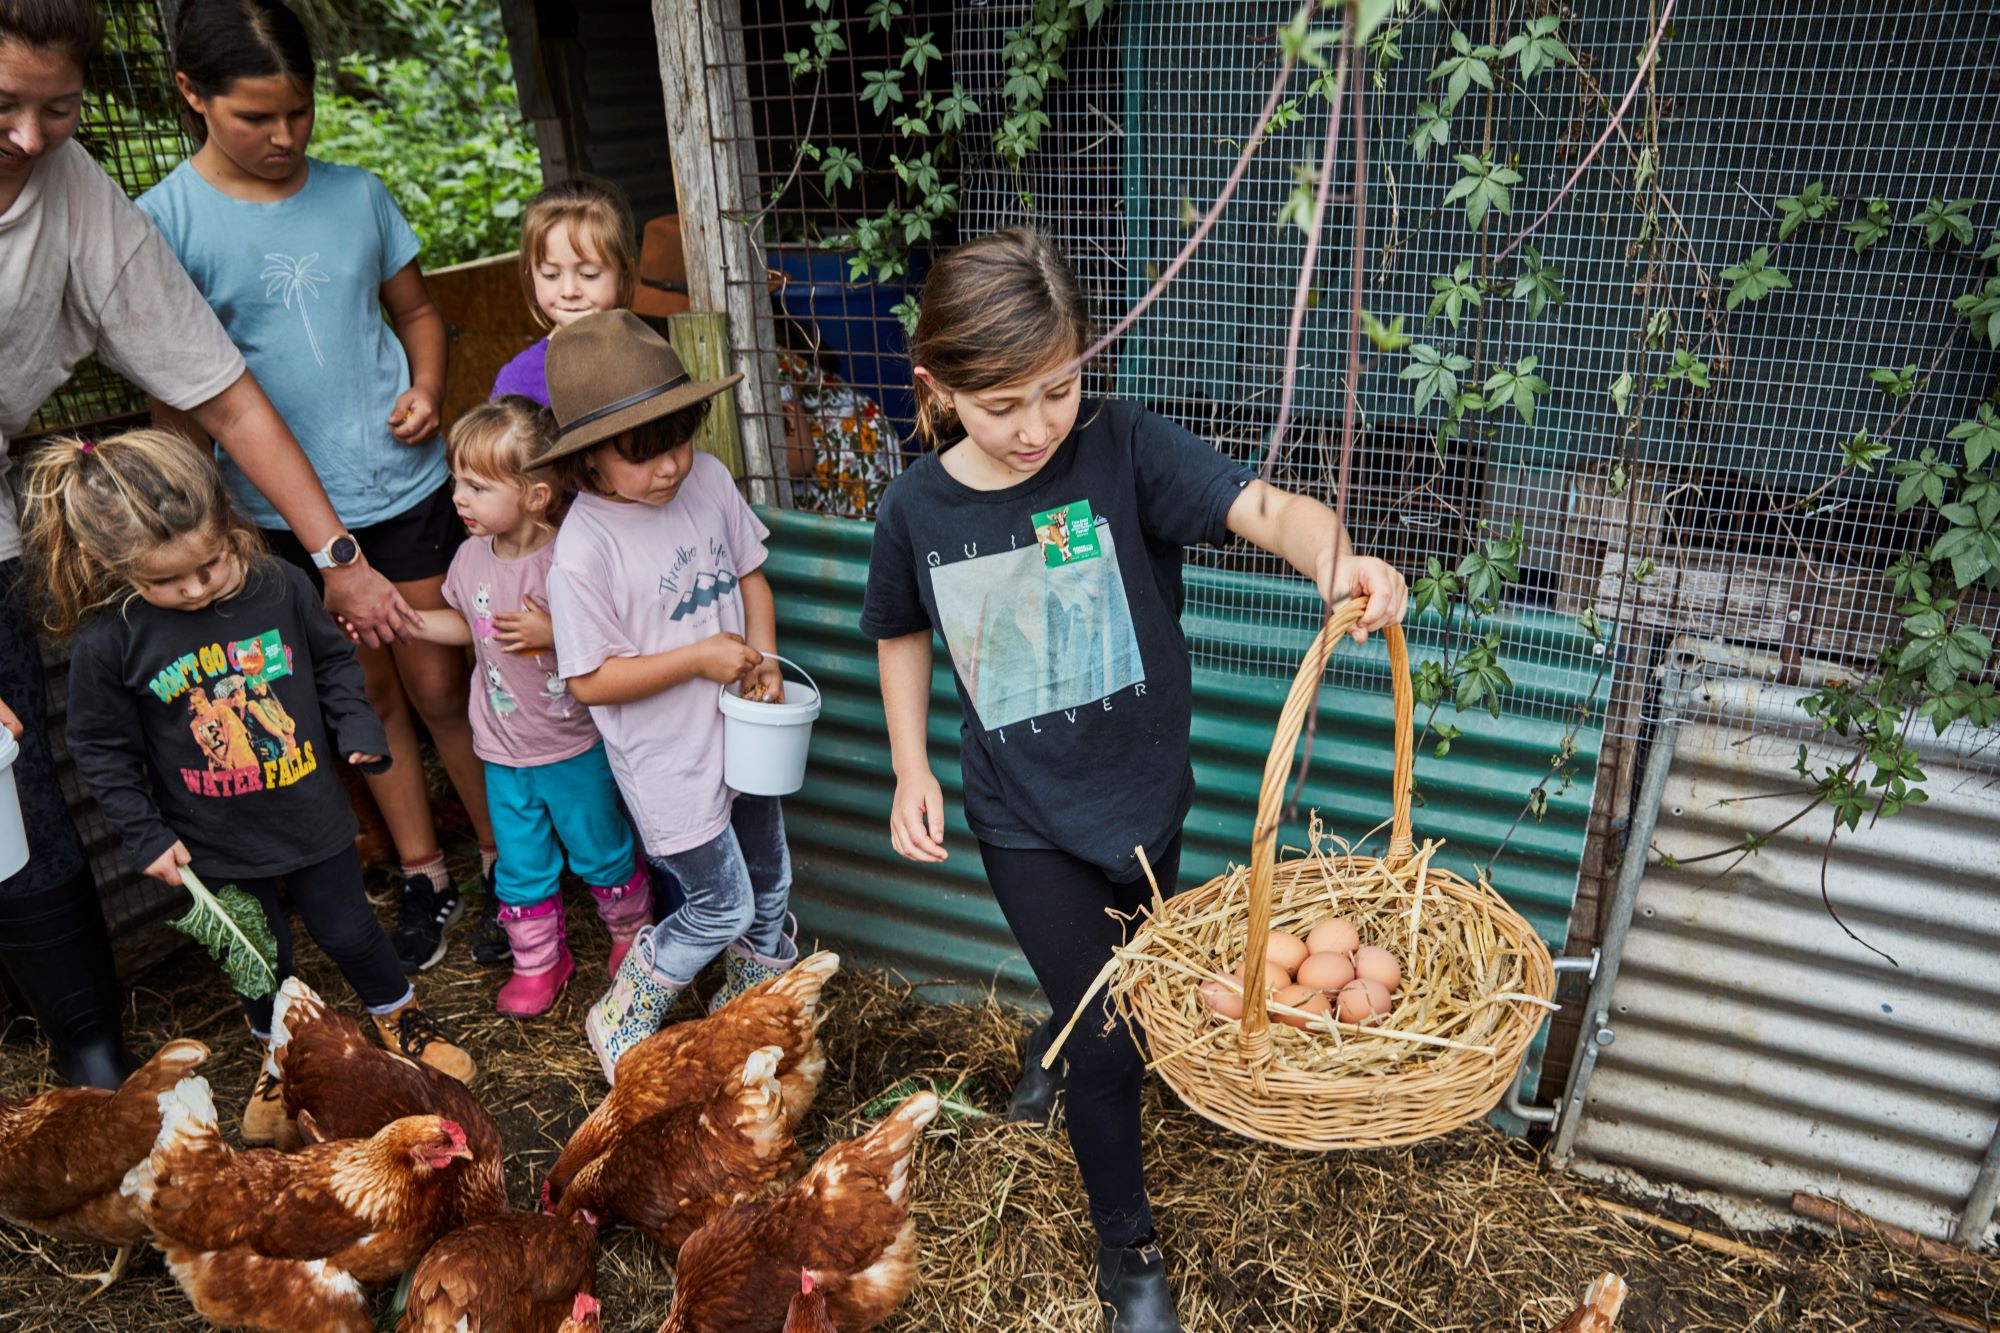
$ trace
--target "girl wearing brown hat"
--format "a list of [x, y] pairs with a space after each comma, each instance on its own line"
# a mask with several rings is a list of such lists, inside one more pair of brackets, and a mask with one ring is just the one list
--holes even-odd
[[[913, 346], [922, 433], [938, 446], [890, 485], [880, 505], [861, 626], [880, 641], [880, 674], [897, 783], [891, 814], [892, 846], [916, 862], [944, 861], [942, 791], [929, 766], [925, 741], [934, 631], [950, 650], [963, 710], [964, 809], [997, 901], [1058, 1016], [1072, 1013], [1149, 896], [1134, 846], [1142, 845], [1167, 892], [1176, 885], [1183, 821], [1192, 803], [1190, 656], [1180, 625], [1183, 547], [1241, 536], [1311, 577], [1329, 602], [1364, 593], [1370, 604], [1356, 638], [1402, 617], [1405, 580], [1382, 560], [1356, 557], [1334, 513], [1314, 499], [1276, 489], [1184, 429], [1131, 403], [1084, 401], [1076, 359], [1091, 341], [1088, 309], [1067, 261], [1045, 236], [1011, 228], [971, 242], [939, 261], [925, 283]], [[1066, 1054], [1066, 1121], [1099, 1241], [1095, 1286], [1113, 1333], [1176, 1333], [1180, 1328], [1147, 1200], [1140, 1141], [1141, 1050], [1112, 1010], [1101, 1002], [1073, 1032]], [[1011, 1112], [1016, 1119], [1045, 1119], [1056, 1088], [1039, 1063], [1049, 1033], [1036, 1033]]]
[[572, 696], [589, 707], [650, 862], [679, 879], [686, 901], [633, 943], [607, 992], [586, 1015], [586, 1030], [609, 1083], [621, 1053], [657, 1030], [668, 1008], [704, 966], [727, 949], [727, 981], [712, 1007], [791, 967], [798, 954], [785, 932], [791, 870], [778, 799], [735, 794], [723, 783], [720, 689], [740, 681], [746, 694], [781, 700], [772, 592], [762, 572], [767, 530], [742, 500], [725, 466], [691, 444], [711, 400], [742, 377], [693, 383], [668, 343], [627, 310], [592, 313], [554, 331], [546, 359], [548, 391], [559, 433], [532, 466], [548, 465], [577, 495], [557, 538], [547, 585], [559, 670]]

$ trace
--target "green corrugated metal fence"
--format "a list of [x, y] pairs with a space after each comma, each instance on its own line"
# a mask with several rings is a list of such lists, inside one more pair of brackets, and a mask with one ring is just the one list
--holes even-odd
[[[857, 629], [873, 525], [767, 509], [759, 512], [772, 530], [767, 572], [776, 593], [781, 648], [813, 674], [826, 695], [805, 788], [785, 802], [801, 934], [919, 981], [943, 979], [1033, 1004], [1035, 984], [983, 882], [977, 850], [959, 811], [959, 710], [946, 654], [938, 652], [929, 731], [933, 766], [947, 794], [949, 861], [925, 867], [899, 859], [888, 845], [887, 817], [893, 786], [872, 642]], [[1258, 786], [1286, 686], [1308, 637], [1300, 631], [1211, 615], [1186, 621], [1191, 639], [1219, 639], [1269, 655], [1271, 673], [1196, 672], [1193, 748], [1199, 794], [1186, 825], [1183, 882], [1196, 885], [1246, 857]], [[1490, 856], [1561, 744], [1561, 725], [1527, 717], [1453, 719], [1468, 732], [1445, 760], [1419, 754], [1416, 833], [1449, 841], [1443, 861], [1463, 873]], [[1389, 704], [1384, 651], [1373, 641], [1356, 652], [1376, 667], [1377, 693], [1330, 687], [1323, 695], [1310, 779], [1289, 844], [1303, 845], [1305, 814], [1316, 808], [1330, 831], [1352, 840], [1388, 818]], [[1496, 884], [1554, 946], [1564, 937], [1585, 834], [1601, 728], [1597, 722], [1577, 736], [1574, 785], [1551, 796], [1542, 822], [1522, 821], [1495, 872]], [[1509, 663], [1519, 697], [1570, 702], [1590, 694], [1589, 673]], [[1554, 618], [1516, 612], [1501, 627], [1511, 637], [1577, 633]], [[1271, 605], [1271, 581], [1257, 578], [1259, 597], [1190, 598], [1191, 604]], [[1252, 577], [1190, 570], [1190, 583], [1242, 581]], [[1422, 625], [1409, 630], [1412, 658], [1423, 653]], [[1300, 579], [1282, 588], [1303, 600], [1311, 595]]]

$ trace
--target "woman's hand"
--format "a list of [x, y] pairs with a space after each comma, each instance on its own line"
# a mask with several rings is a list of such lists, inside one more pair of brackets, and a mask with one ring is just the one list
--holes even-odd
[[1315, 581], [1329, 605], [1336, 605], [1352, 596], [1365, 596], [1368, 600], [1367, 612], [1349, 633], [1356, 643], [1365, 642], [1369, 633], [1402, 620], [1407, 606], [1407, 584], [1401, 573], [1380, 558], [1349, 555], [1336, 561], [1334, 552], [1329, 548], [1316, 559]]
[[553, 650], [552, 622], [545, 607], [531, 596], [524, 599], [526, 605], [520, 611], [500, 613], [493, 616], [496, 642], [509, 654], [536, 655]]
[[325, 606], [339, 620], [344, 621], [351, 635], [362, 645], [371, 648], [383, 647], [408, 636], [422, 621], [391, 583], [366, 563], [365, 556], [352, 565], [323, 571]]
[[700, 675], [719, 684], [727, 685], [745, 679], [764, 661], [763, 655], [749, 646], [742, 636], [721, 631], [700, 643]]
[[784, 703], [784, 685], [780, 665], [773, 657], [766, 655], [745, 680], [740, 695], [746, 700], [770, 703]]
[[435, 433], [439, 423], [438, 402], [428, 391], [413, 386], [402, 393], [396, 400], [388, 419], [392, 434], [399, 442], [408, 445], [421, 443]]
[[890, 826], [892, 845], [897, 853], [910, 860], [925, 863], [943, 862], [949, 857], [943, 842], [943, 798], [941, 786], [927, 767], [920, 773], [907, 776], [899, 775], [892, 803]]
[[6, 704], [4, 700], [0, 700], [0, 725], [4, 725], [10, 735], [18, 739], [24, 733], [24, 726]]
[[181, 868], [191, 864], [191, 857], [183, 842], [177, 840], [157, 858], [144, 869], [142, 874], [179, 888], [183, 883]]

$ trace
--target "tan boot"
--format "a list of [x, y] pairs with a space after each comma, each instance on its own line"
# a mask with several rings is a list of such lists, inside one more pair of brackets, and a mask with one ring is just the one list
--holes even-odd
[[272, 1146], [278, 1143], [286, 1121], [282, 1084], [265, 1063], [260, 1064], [259, 1073], [243, 1115], [241, 1127], [242, 1143], [248, 1147]]
[[475, 1063], [468, 1053], [450, 1041], [436, 1021], [418, 1007], [413, 998], [389, 1014], [373, 1016], [379, 1035], [388, 1048], [422, 1062], [469, 1085], [476, 1073]]

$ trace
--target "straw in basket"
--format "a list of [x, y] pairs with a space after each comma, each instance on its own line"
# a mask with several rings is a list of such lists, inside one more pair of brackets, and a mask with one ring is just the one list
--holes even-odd
[[[1551, 1004], [1555, 977], [1549, 951], [1528, 923], [1483, 880], [1476, 886], [1432, 861], [1441, 843], [1415, 844], [1410, 815], [1413, 757], [1411, 686], [1406, 645], [1399, 626], [1385, 627], [1395, 712], [1392, 836], [1383, 857], [1328, 853], [1316, 828], [1312, 850], [1278, 861], [1277, 834], [1292, 756], [1333, 647], [1365, 614], [1365, 600], [1352, 598], [1328, 619], [1306, 653], [1281, 712], [1261, 787], [1249, 864], [1168, 900], [1160, 897], [1079, 1005], [1072, 1028], [1105, 985], [1120, 1014], [1145, 1030], [1151, 1065], [1195, 1112], [1251, 1138], [1308, 1150], [1378, 1147], [1430, 1138], [1476, 1120], [1498, 1105]], [[1247, 998], [1241, 1022], [1221, 1020], [1198, 999], [1197, 986], [1242, 962], [1246, 998], [1265, 995], [1265, 937], [1272, 927], [1301, 933], [1333, 914], [1352, 920], [1365, 943], [1387, 947], [1402, 960], [1405, 980], [1393, 1013], [1359, 1026], [1316, 1016], [1309, 1030], [1273, 1025], [1268, 1007]]]

